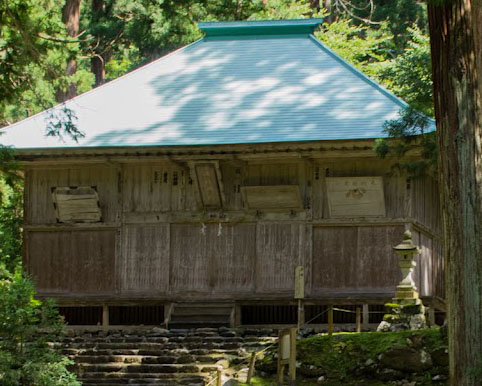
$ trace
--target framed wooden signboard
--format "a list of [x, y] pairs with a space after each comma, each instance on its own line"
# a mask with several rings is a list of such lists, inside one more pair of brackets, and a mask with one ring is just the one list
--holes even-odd
[[377, 176], [375, 177], [327, 177], [326, 179], [328, 202], [330, 217], [335, 218], [360, 217], [382, 217], [386, 216], [385, 207], [383, 181], [382, 177]]

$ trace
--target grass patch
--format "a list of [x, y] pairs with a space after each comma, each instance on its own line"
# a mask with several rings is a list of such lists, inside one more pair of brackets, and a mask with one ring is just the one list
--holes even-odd
[[[343, 383], [343, 386], [387, 386], [386, 382], [375, 380], [358, 380], [350, 381], [348, 380]], [[256, 386], [276, 386], [277, 382], [275, 377], [264, 378], [254, 377], [249, 385]], [[297, 378], [297, 386], [313, 386], [314, 383], [313, 379], [301, 379]], [[340, 386], [340, 382], [327, 380], [328, 381], [323, 382], [323, 386]], [[284, 384], [289, 384], [286, 380]], [[239, 383], [243, 385], [246, 385], [246, 383]]]
[[[370, 360], [377, 363], [379, 355], [395, 346], [410, 346], [421, 348], [430, 353], [445, 345], [438, 328], [413, 331], [353, 333], [342, 333], [330, 335], [319, 335], [299, 340], [297, 344], [297, 360], [301, 365], [297, 372], [300, 376], [309, 376], [309, 370], [315, 368], [319, 373], [324, 375], [326, 380], [323, 384], [327, 386], [344, 384], [345, 385], [357, 385], [378, 386], [390, 384], [374, 379], [366, 379], [360, 376], [360, 366], [366, 364]], [[276, 362], [275, 353], [271, 352], [261, 361], [259, 368], [264, 371], [271, 373], [276, 372]], [[423, 379], [419, 384], [429, 385], [432, 373], [429, 372], [417, 375], [417, 380]], [[272, 385], [275, 380], [267, 377], [266, 379], [258, 379], [256, 385]], [[312, 374], [308, 384], [313, 384], [313, 380], [319, 375]], [[434, 369], [435, 373], [440, 374], [439, 369]]]
[[335, 376], [340, 377], [349, 373], [356, 367], [360, 360], [377, 359], [379, 355], [395, 345], [402, 345], [407, 346], [414, 337], [419, 336], [423, 341], [423, 345], [430, 351], [442, 345], [439, 329], [428, 329], [416, 331], [405, 331], [388, 333], [384, 332], [352, 333], [345, 333], [335, 334], [331, 337], [327, 335], [311, 337], [299, 341], [297, 351], [297, 359], [307, 365], [313, 365], [320, 368], [324, 368]]

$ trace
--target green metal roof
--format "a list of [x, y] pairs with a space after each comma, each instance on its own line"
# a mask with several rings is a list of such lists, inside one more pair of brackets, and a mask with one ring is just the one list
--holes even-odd
[[78, 142], [68, 139], [63, 142], [44, 135], [48, 118], [52, 112], [60, 112], [63, 106], [59, 106], [8, 127], [1, 139], [2, 144], [22, 148], [101, 147], [202, 145], [361, 139], [386, 137], [381, 128], [386, 120], [396, 118], [404, 103], [355, 69], [327, 48], [309, 33], [321, 23], [321, 19], [309, 20], [215, 23], [201, 23], [200, 27], [206, 32], [206, 37], [115, 80], [68, 101], [64, 106], [76, 112], [77, 127], [87, 135]]

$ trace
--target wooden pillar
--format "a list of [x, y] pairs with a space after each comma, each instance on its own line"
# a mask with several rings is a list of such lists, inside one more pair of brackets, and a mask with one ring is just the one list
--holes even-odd
[[333, 306], [330, 305], [328, 309], [328, 334], [331, 336], [333, 332]]
[[164, 307], [164, 326], [167, 330], [168, 329], [174, 305], [174, 303], [166, 303]]
[[368, 304], [363, 304], [362, 309], [363, 314], [362, 321], [362, 328], [364, 329], [368, 329], [369, 321], [369, 308]]
[[235, 304], [235, 327], [241, 326], [242, 318], [241, 305], [239, 304]]
[[360, 307], [357, 306], [356, 309], [356, 332], [361, 332], [361, 311]]
[[234, 328], [236, 325], [236, 305], [233, 305], [233, 306], [230, 313], [230, 328]]
[[435, 325], [435, 310], [433, 306], [432, 306], [427, 309], [428, 315], [429, 327], [434, 327]]
[[105, 304], [103, 304], [102, 315], [102, 325], [104, 326], [108, 326], [109, 324], [109, 309], [107, 305]]

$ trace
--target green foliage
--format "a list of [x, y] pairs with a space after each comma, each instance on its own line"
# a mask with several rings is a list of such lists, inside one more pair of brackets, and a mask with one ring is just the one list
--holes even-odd
[[23, 186], [22, 181], [17, 177], [12, 180], [3, 179], [0, 183], [0, 194], [1, 192], [0, 202], [0, 265], [4, 265], [6, 269], [12, 272], [20, 267], [22, 252], [22, 218], [23, 212], [22, 208], [23, 200]]
[[245, 20], [254, 13], [263, 9], [264, 3], [260, 0], [239, 1], [203, 0], [196, 1], [182, 0], [149, 1], [145, 0], [105, 0], [102, 10], [92, 10], [90, 2], [83, 2], [81, 28], [86, 30], [88, 36], [84, 40], [82, 50], [90, 57], [97, 56], [105, 60], [106, 80], [113, 79], [127, 71], [153, 60], [202, 37], [196, 23], [201, 21], [236, 20]]
[[79, 91], [85, 91], [90, 85], [91, 81], [85, 81], [91, 77], [89, 72], [80, 68], [73, 78], [65, 76], [65, 67], [69, 57], [78, 55], [80, 46], [77, 41], [69, 38], [61, 19], [61, 10], [64, 0], [0, 0], [0, 89], [2, 93], [0, 97], [0, 126], [6, 125], [50, 107], [55, 104], [57, 91], [67, 87], [72, 81], [78, 84]]
[[391, 37], [385, 22], [379, 28], [374, 29], [361, 25], [355, 25], [351, 20], [338, 18], [339, 19], [330, 24], [325, 24], [321, 32], [317, 32], [315, 36], [344, 59], [364, 73], [374, 79], [378, 79], [380, 73], [386, 66], [390, 57]]
[[407, 48], [381, 72], [380, 78], [389, 89], [404, 100], [411, 106], [420, 112], [429, 116], [433, 116], [434, 112], [433, 102], [430, 48], [430, 42], [429, 37], [420, 30], [416, 28], [408, 29], [410, 33], [410, 39], [407, 44]]
[[316, 17], [317, 15], [313, 13], [310, 3], [306, 0], [267, 0], [261, 9], [254, 13], [248, 18], [251, 20], [262, 20], [271, 19], [275, 20], [290, 19], [297, 19], [307, 17]]
[[77, 142], [79, 138], [85, 137], [85, 134], [77, 129], [75, 123], [77, 119], [75, 112], [63, 105], [62, 107], [56, 110], [51, 110], [46, 118], [47, 136], [53, 136], [57, 137], [62, 140], [65, 135], [73, 139]]
[[[400, 161], [394, 166], [404, 171], [411, 177], [421, 176], [427, 174], [435, 175], [437, 168], [437, 147], [436, 132], [426, 132], [432, 123], [428, 118], [411, 107], [400, 110], [400, 119], [386, 121], [384, 125], [384, 132], [388, 134], [392, 139], [391, 140], [383, 139], [376, 140], [374, 149], [379, 157], [384, 158], [388, 156], [395, 156]], [[414, 148], [414, 145], [418, 145], [421, 150], [421, 158], [416, 160], [404, 160], [405, 155]]]
[[427, 21], [425, 5], [421, 2], [414, 0], [353, 0], [349, 1], [343, 0], [332, 0], [332, 17], [335, 21], [339, 18], [352, 20], [352, 22], [358, 25], [366, 25], [375, 30], [377, 29], [380, 23], [385, 25], [389, 32], [391, 44], [392, 57], [396, 57], [402, 53], [411, 37], [410, 28], [415, 26], [427, 33]]
[[0, 383], [5, 386], [27, 385], [36, 386], [81, 386], [74, 376], [66, 368], [71, 362], [65, 358], [62, 358], [57, 348], [51, 343], [58, 341], [63, 323], [56, 310], [53, 301], [49, 300], [42, 302], [34, 299], [34, 287], [31, 281], [22, 277], [18, 271], [13, 274], [8, 272], [4, 267], [0, 266]]

